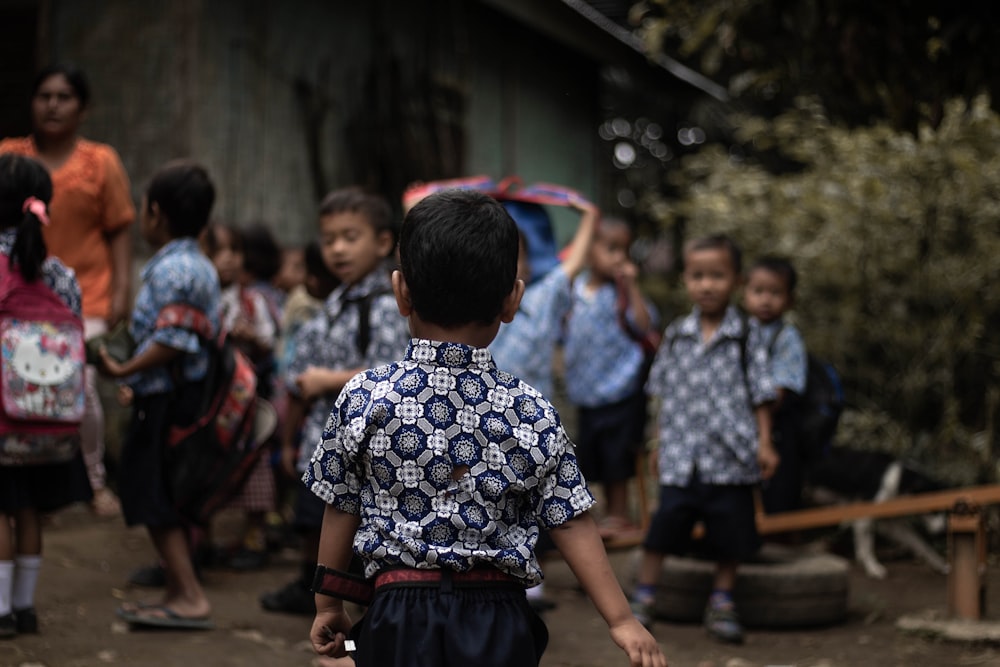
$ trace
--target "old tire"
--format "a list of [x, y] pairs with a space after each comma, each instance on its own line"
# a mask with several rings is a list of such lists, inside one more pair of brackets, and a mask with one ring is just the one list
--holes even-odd
[[[758, 562], [741, 564], [734, 595], [741, 621], [748, 627], [769, 628], [788, 628], [822, 626], [842, 622], [847, 616], [849, 563], [845, 559], [829, 554], [798, 554], [788, 551], [764, 548]], [[713, 562], [671, 557], [665, 560], [655, 606], [656, 617], [677, 622], [701, 622], [706, 602], [711, 590], [715, 566]]]

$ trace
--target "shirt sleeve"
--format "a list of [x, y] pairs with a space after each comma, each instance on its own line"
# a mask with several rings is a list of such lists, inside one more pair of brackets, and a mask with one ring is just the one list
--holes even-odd
[[130, 183], [122, 163], [116, 151], [111, 146], [105, 146], [104, 157], [104, 164], [105, 177], [101, 194], [103, 211], [101, 223], [103, 229], [108, 232], [117, 230], [133, 223], [136, 216], [135, 208], [132, 200]]
[[254, 291], [252, 294], [254, 309], [254, 331], [257, 339], [267, 347], [273, 349], [276, 339], [277, 332], [274, 319], [271, 314], [267, 300], [261, 292]]
[[347, 384], [337, 400], [324, 429], [322, 438], [316, 447], [302, 478], [304, 484], [319, 498], [342, 512], [359, 515], [361, 510], [361, 493], [363, 472], [359, 462], [360, 445], [367, 429], [363, 406], [369, 402], [361, 385], [364, 375], [357, 375]]
[[777, 394], [772, 374], [768, 350], [761, 327], [751, 326], [746, 343], [747, 347], [746, 356], [747, 367], [746, 371], [750, 394], [751, 404], [756, 407], [776, 399]]
[[549, 455], [549, 467], [538, 488], [538, 497], [535, 508], [539, 524], [548, 529], [558, 527], [586, 512], [596, 502], [593, 497], [580, 470], [571, 442], [562, 426], [557, 422], [555, 426], [542, 435], [541, 441], [544, 443]]
[[284, 379], [285, 388], [292, 395], [298, 397], [300, 393], [295, 379], [308, 368], [317, 349], [322, 343], [326, 329], [325, 325], [326, 313], [322, 311], [301, 326], [295, 333], [290, 346], [291, 353], [288, 359]]
[[807, 375], [807, 355], [803, 339], [796, 329], [790, 326], [786, 326], [778, 333], [771, 356], [771, 367], [774, 385], [801, 395], [805, 391]]

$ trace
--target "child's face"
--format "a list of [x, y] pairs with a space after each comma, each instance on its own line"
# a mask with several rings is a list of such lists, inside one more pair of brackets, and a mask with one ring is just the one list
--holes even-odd
[[609, 281], [615, 280], [629, 259], [628, 250], [632, 240], [630, 230], [624, 225], [616, 224], [599, 228], [596, 236], [591, 246], [589, 256], [589, 264], [591, 273], [602, 280]]
[[147, 197], [143, 195], [140, 208], [140, 231], [143, 238], [152, 248], [157, 249], [163, 246], [170, 239], [165, 231], [166, 220], [160, 215], [158, 207], [149, 205]]
[[792, 300], [786, 280], [782, 275], [764, 268], [756, 268], [749, 274], [744, 293], [744, 301], [747, 311], [761, 322], [766, 324], [774, 321], [781, 317], [790, 306]]
[[376, 269], [392, 250], [392, 234], [386, 231], [377, 233], [363, 214], [352, 212], [342, 212], [323, 216], [320, 220], [320, 245], [324, 262], [333, 274], [344, 284], [351, 285], [357, 282]]
[[220, 285], [224, 287], [231, 285], [239, 279], [242, 269], [243, 256], [236, 244], [235, 239], [228, 229], [221, 228], [214, 229], [216, 244], [216, 250], [211, 259], [218, 273]]
[[722, 315], [729, 305], [732, 294], [739, 282], [729, 250], [721, 248], [709, 248], [689, 251], [684, 257], [685, 265], [683, 279], [687, 293], [692, 302], [699, 307], [703, 315], [712, 317]]
[[283, 251], [281, 267], [274, 281], [275, 286], [284, 291], [290, 291], [298, 285], [304, 284], [306, 277], [306, 269], [304, 251], [300, 249], [290, 249]]

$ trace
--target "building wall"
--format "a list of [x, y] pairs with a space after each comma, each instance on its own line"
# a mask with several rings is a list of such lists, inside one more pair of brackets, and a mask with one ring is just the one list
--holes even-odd
[[[484, 173], [496, 177], [519, 173], [527, 183], [540, 180], [572, 186], [592, 194], [597, 182], [597, 66], [480, 3], [458, 0], [431, 0], [409, 3], [300, 0], [279, 3], [262, 0], [47, 0], [48, 26], [41, 26], [51, 60], [75, 60], [92, 79], [93, 103], [83, 133], [117, 147], [130, 174], [137, 202], [151, 173], [167, 159], [188, 155], [204, 162], [214, 176], [219, 192], [216, 214], [234, 222], [267, 221], [283, 242], [298, 242], [312, 234], [317, 200], [324, 190], [358, 181], [384, 189], [395, 200], [403, 182]], [[426, 123], [427, 110], [445, 105], [458, 126]], [[429, 80], [440, 94], [424, 99], [420, 86]], [[424, 118], [425, 127], [409, 126], [413, 117]], [[388, 100], [369, 113], [372, 99]], [[457, 160], [444, 154], [458, 150]]]

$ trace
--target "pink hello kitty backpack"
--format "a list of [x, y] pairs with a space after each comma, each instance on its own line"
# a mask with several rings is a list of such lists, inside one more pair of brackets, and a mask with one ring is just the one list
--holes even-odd
[[0, 465], [36, 465], [66, 462], [75, 456], [79, 448], [79, 430], [84, 411], [84, 381], [85, 359], [84, 333], [81, 319], [39, 278], [29, 284], [10, 263], [9, 258], [0, 253]]

